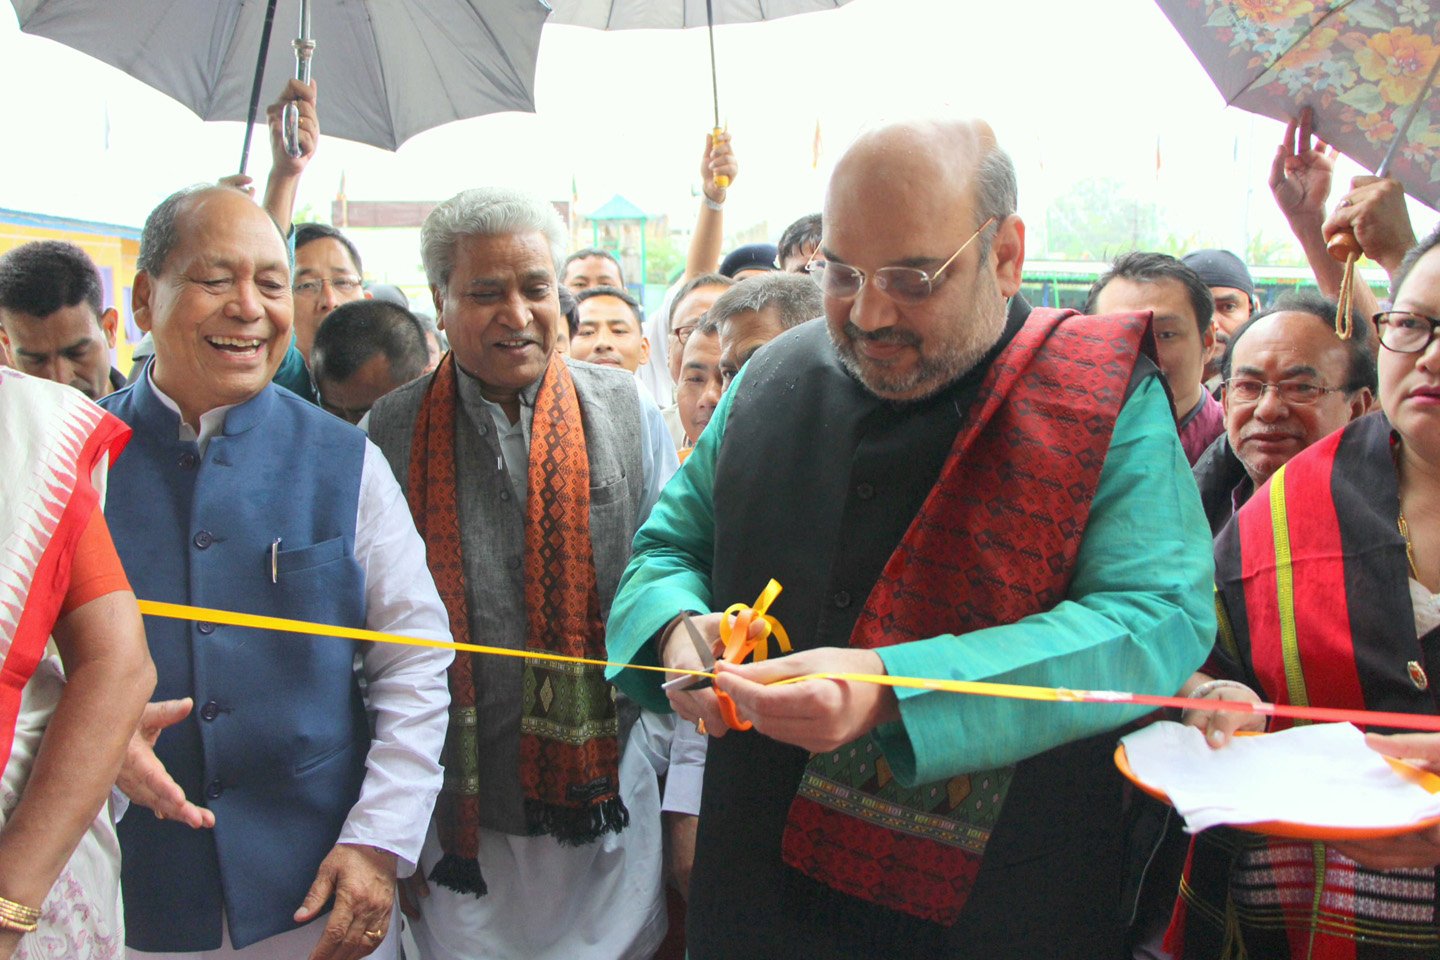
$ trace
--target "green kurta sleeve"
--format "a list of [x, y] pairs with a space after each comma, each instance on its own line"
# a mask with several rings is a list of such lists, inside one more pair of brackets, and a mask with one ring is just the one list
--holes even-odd
[[[690, 456], [668, 483], [634, 541], [630, 560], [619, 584], [607, 624], [608, 658], [614, 662], [658, 665], [658, 652], [651, 640], [679, 611], [706, 612], [712, 610], [710, 584], [714, 536], [713, 484], [717, 455], [734, 396], [744, 375], [743, 369], [730, 385]], [[655, 672], [608, 668], [607, 676], [620, 690], [648, 710], [670, 712], [669, 701], [659, 686], [664, 676]]]
[[[949, 635], [878, 649], [889, 674], [974, 681], [1173, 694], [1208, 654], [1215, 636], [1212, 546], [1196, 485], [1184, 459], [1167, 396], [1157, 378], [1151, 378], [1132, 395], [1117, 420], [1067, 599], [1049, 612], [960, 636]], [[874, 732], [896, 776], [904, 783], [930, 782], [974, 770], [1008, 765], [1061, 744], [1116, 728], [1150, 709], [1099, 704], [1064, 704], [896, 689], [902, 720]]]

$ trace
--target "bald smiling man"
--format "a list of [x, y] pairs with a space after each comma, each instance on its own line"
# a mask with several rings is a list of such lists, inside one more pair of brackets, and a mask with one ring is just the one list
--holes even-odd
[[755, 597], [772, 576], [785, 587], [771, 610], [786, 627], [796, 652], [733, 668], [722, 665], [716, 683], [754, 728], [729, 730], [712, 687], [662, 690], [652, 673], [614, 671], [615, 684], [643, 704], [701, 722], [711, 734], [689, 906], [688, 949], [694, 959], [773, 957], [1098, 958], [1121, 955], [1122, 785], [1111, 761], [1117, 730], [1139, 711], [960, 696], [830, 679], [770, 687], [772, 681], [816, 673], [887, 674], [1086, 688], [1175, 690], [1211, 647], [1210, 542], [1154, 362], [1141, 351], [1149, 314], [1100, 320], [1030, 307], [1018, 294], [1025, 249], [1013, 167], [986, 124], [909, 122], [864, 134], [838, 162], [825, 203], [818, 279], [825, 316], [786, 331], [760, 349], [734, 380], [692, 453], [640, 531], [608, 624], [609, 659], [689, 670], [701, 664], [675, 613], [687, 612], [713, 643], [726, 605]]

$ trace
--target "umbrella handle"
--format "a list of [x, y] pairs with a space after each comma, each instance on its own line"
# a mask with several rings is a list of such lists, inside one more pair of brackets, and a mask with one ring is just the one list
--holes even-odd
[[283, 110], [283, 126], [284, 144], [287, 154], [292, 158], [299, 158], [303, 152], [298, 138], [298, 125], [299, 117], [297, 105], [293, 101], [287, 103]]
[[[715, 185], [722, 189], [726, 189], [730, 184], [730, 178], [725, 175], [716, 175], [714, 178]], [[712, 146], [718, 145], [719, 139], [723, 133], [723, 129], [718, 126], [712, 129]]]
[[[282, 116], [282, 129], [284, 144], [287, 154], [292, 158], [297, 159], [302, 156], [303, 151], [299, 139], [299, 114], [297, 104], [293, 100], [285, 105]], [[316, 44], [314, 40], [309, 38], [307, 29], [306, 35], [291, 42], [295, 50], [297, 63], [297, 79], [305, 83], [309, 83], [311, 72], [311, 62]]]
[[1327, 243], [1327, 250], [1333, 259], [1343, 263], [1352, 258], [1358, 259], [1363, 252], [1352, 230], [1346, 228], [1336, 233]]

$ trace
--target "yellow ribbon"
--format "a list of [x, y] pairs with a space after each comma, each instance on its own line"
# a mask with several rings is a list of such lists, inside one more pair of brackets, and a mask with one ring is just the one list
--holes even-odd
[[[305, 621], [139, 599], [139, 610], [144, 615], [282, 632], [485, 654], [489, 655], [713, 678], [713, 672], [583, 658], [533, 650], [520, 650], [469, 643], [436, 640], [379, 631], [322, 624]], [[978, 682], [849, 673], [820, 673], [782, 679], [777, 686], [822, 679], [872, 683], [886, 686], [1036, 700], [1079, 701], [1081, 696], [1065, 689]], [[755, 648], [755, 660], [764, 660], [766, 641], [772, 631], [782, 651], [789, 653], [793, 649], [782, 625], [767, 611], [783, 588], [772, 579], [751, 608], [739, 603], [728, 608], [721, 622], [722, 637], [728, 646], [745, 635], [737, 631], [733, 637], [729, 628], [730, 613], [752, 610], [765, 624], [765, 632]]]
[[[1224, 712], [1238, 712], [1330, 722], [1344, 722], [1440, 732], [1440, 717], [1295, 705], [1209, 700], [1116, 691], [1088, 690], [857, 673], [816, 673], [776, 680], [774, 685], [788, 685], [817, 679], [874, 684], [889, 687], [1037, 701], [1147, 705]], [[421, 638], [359, 628], [353, 628], [140, 599], [139, 610], [146, 615], [267, 630], [568, 663], [714, 678], [713, 672], [573, 657], [543, 651], [521, 650]], [[748, 611], [766, 623], [765, 639], [773, 632], [785, 653], [792, 649], [782, 627], [766, 611], [782, 588], [772, 580], [753, 607], [737, 606], [742, 615]], [[735, 630], [726, 642], [743, 641], [748, 632]], [[756, 660], [764, 659], [764, 639], [756, 646]], [[722, 618], [722, 631], [726, 631], [729, 616]], [[738, 609], [732, 605], [727, 614]]]
[[753, 659], [758, 662], [768, 658], [768, 639], [773, 633], [783, 653], [793, 652], [787, 633], [775, 617], [768, 614], [768, 609], [784, 588], [772, 577], [754, 604], [748, 608], [742, 603], [733, 604], [725, 610], [720, 623], [720, 633], [724, 646], [723, 659], [736, 663], [743, 662], [744, 655], [736, 656], [747, 639], [749, 622], [744, 630], [732, 630], [732, 624], [748, 610], [753, 612], [753, 619], [757, 619], [763, 623], [762, 633], [753, 648]]

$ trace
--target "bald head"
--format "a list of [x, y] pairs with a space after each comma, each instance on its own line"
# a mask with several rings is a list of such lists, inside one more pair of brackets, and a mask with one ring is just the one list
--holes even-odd
[[910, 198], [920, 194], [932, 201], [969, 199], [982, 160], [998, 148], [992, 129], [982, 121], [911, 120], [891, 124], [863, 133], [837, 162], [826, 196], [825, 221], [838, 198], [852, 198], [858, 193], [881, 193], [891, 200]]
[[269, 216], [243, 191], [229, 185], [197, 184], [176, 191], [160, 202], [148, 215], [142, 230], [136, 269], [156, 276], [162, 271], [171, 252], [179, 241], [182, 215], [203, 207], [202, 219], [212, 216], [237, 216], [248, 219], [263, 217], [285, 251], [288, 261], [288, 240]]
[[153, 335], [156, 355], [149, 372], [153, 383], [179, 406], [184, 422], [196, 428], [201, 415], [218, 407], [242, 403], [259, 394], [269, 383], [288, 348], [292, 324], [292, 303], [287, 248], [272, 219], [246, 195], [231, 188], [193, 188], [170, 195], [148, 216], [142, 232], [139, 267], [131, 294], [136, 325]]
[[[921, 120], [896, 122], [862, 134], [840, 158], [827, 190], [824, 217], [826, 242], [845, 230], [845, 214], [858, 214], [868, 221], [886, 225], [890, 238], [912, 250], [927, 226], [938, 226], [949, 235], [963, 238], [993, 216], [999, 226], [1017, 210], [1017, 190], [1013, 165], [997, 142], [993, 131], [985, 121]], [[978, 245], [981, 260], [987, 256], [998, 227], [982, 232]], [[908, 256], [920, 260], [919, 251]]]
[[[875, 394], [894, 400], [918, 399], [930, 395], [973, 367], [998, 339], [1003, 329], [1007, 302], [1019, 289], [1024, 250], [1022, 222], [1015, 216], [1016, 192], [1013, 166], [984, 122], [906, 121], [865, 133], [842, 157], [831, 180], [825, 204], [821, 252], [826, 263], [820, 276], [828, 325], [841, 361]], [[881, 269], [888, 271], [885, 283], [869, 283]]]

